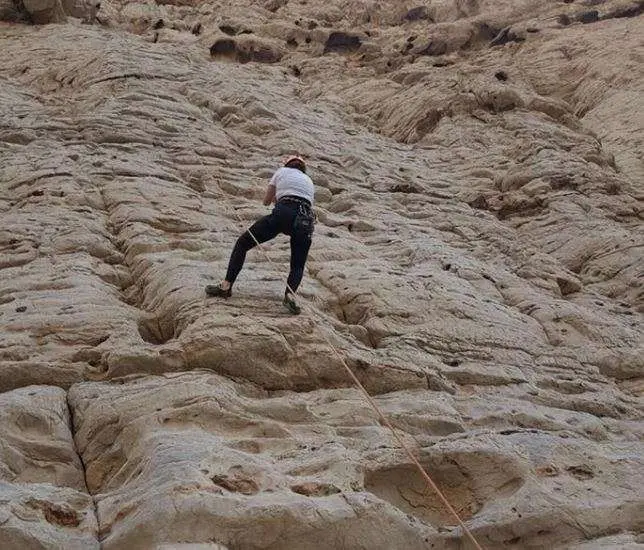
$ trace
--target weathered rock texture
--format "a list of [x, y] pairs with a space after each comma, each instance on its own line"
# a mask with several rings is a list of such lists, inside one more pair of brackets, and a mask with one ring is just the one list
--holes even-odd
[[[0, 548], [211, 549], [467, 549], [469, 543], [348, 378], [339, 357], [346, 361], [404, 437], [482, 545], [489, 549], [640, 548], [644, 547], [643, 274], [644, 93], [641, 2], [439, 1], [429, 2], [195, 2], [103, 2], [93, 26], [72, 17], [66, 25], [0, 25]], [[282, 313], [279, 302], [288, 265], [288, 241], [279, 239], [250, 255], [230, 301], [205, 299], [203, 286], [223, 276], [231, 246], [244, 227], [267, 211], [259, 205], [267, 180], [285, 153], [304, 153], [317, 186], [318, 225], [302, 293], [308, 304], [299, 318]], [[28, 5], [0, 1], [0, 14], [17, 13]]]
[[0, 394], [0, 543], [3, 548], [29, 549], [64, 548], [79, 550], [99, 548], [96, 518], [92, 498], [87, 493], [83, 468], [70, 431], [70, 419], [65, 390], [51, 386], [30, 386]]
[[30, 22], [36, 24], [59, 23], [65, 22], [68, 16], [82, 19], [88, 22], [94, 22], [100, 6], [99, 0], [0, 0], [0, 21], [13, 22]]

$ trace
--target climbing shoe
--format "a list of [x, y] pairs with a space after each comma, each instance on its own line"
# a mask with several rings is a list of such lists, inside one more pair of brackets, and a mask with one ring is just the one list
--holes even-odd
[[283, 304], [288, 310], [291, 314], [297, 315], [301, 313], [301, 308], [297, 304], [292, 294], [286, 293], [284, 297]]
[[232, 288], [225, 290], [219, 285], [207, 285], [205, 288], [205, 292], [208, 296], [215, 297], [229, 298], [232, 293]]

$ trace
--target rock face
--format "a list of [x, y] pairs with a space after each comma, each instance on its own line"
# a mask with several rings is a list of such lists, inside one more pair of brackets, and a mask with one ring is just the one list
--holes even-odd
[[31, 22], [35, 24], [60, 23], [65, 22], [68, 15], [76, 18], [85, 19], [89, 22], [93, 22], [100, 7], [100, 2], [96, 0], [0, 0], [0, 21], [15, 22]]
[[[472, 546], [348, 377], [343, 361], [353, 370], [484, 548], [635, 549], [644, 545], [642, 186], [644, 182], [644, 81], [641, 60], [641, 2], [438, 1], [429, 3], [367, 2], [113, 2], [101, 6], [96, 24], [29, 25], [57, 20], [53, 12], [84, 18], [81, 4], [0, 1], [0, 19], [25, 22], [0, 28], [0, 548], [208, 549], [464, 549]], [[229, 300], [205, 299], [203, 287], [223, 276], [234, 239], [265, 210], [260, 203], [268, 179], [283, 155], [303, 153], [317, 187], [318, 224], [302, 290], [304, 314], [294, 318], [279, 310], [290, 253], [284, 237], [251, 254]]]
[[99, 548], [97, 526], [92, 497], [87, 494], [82, 463], [77, 453], [70, 429], [70, 421], [65, 389], [49, 386], [31, 386], [0, 394], [0, 506], [0, 542], [3, 548], [55, 548], [86, 549]]

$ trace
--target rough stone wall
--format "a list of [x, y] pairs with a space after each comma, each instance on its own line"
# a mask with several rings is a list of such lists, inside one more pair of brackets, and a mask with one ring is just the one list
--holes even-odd
[[[247, 2], [103, 2], [93, 26], [72, 18], [66, 25], [0, 25], [0, 548], [15, 549], [465, 549], [469, 543], [351, 382], [331, 346], [339, 351], [486, 549], [635, 549], [644, 547], [642, 204], [644, 173], [642, 2], [443, 1], [408, 3], [391, 0], [317, 3]], [[223, 276], [231, 247], [242, 229], [267, 211], [260, 203], [268, 179], [284, 154], [304, 153], [317, 188], [318, 223], [301, 295], [308, 305], [298, 318], [279, 310], [288, 263], [288, 240], [281, 239], [251, 253], [230, 300], [205, 299], [203, 286]]]
[[96, 0], [0, 0], [0, 22], [29, 23], [39, 24], [60, 23], [66, 22], [67, 16], [78, 18], [90, 22], [94, 22], [97, 12], [100, 8], [100, 2]]

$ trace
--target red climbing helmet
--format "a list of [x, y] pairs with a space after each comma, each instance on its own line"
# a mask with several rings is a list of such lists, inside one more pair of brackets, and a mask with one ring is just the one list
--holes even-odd
[[301, 170], [302, 172], [306, 172], [306, 165], [304, 159], [300, 156], [296, 155], [292, 155], [285, 158], [284, 165], [286, 167], [295, 168]]

